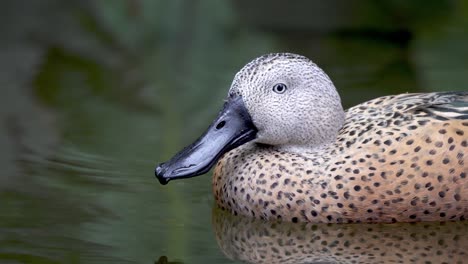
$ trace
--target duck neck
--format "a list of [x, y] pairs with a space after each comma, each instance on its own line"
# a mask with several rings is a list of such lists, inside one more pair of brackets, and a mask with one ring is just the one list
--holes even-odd
[[323, 149], [335, 142], [339, 133], [345, 122], [345, 114], [340, 105], [340, 109], [335, 109], [332, 116], [328, 116], [324, 115], [324, 117], [311, 123], [307, 126], [307, 130], [299, 131], [302, 129], [296, 129], [295, 133], [291, 133], [292, 136], [287, 143], [278, 145], [278, 148], [282, 150], [298, 153], [302, 153], [310, 151]]
[[281, 151], [289, 152], [298, 154], [312, 152], [320, 151], [326, 148], [335, 141], [336, 137], [336, 135], [334, 138], [330, 138], [330, 140], [324, 141], [323, 141], [319, 144], [316, 143], [312, 144], [287, 144], [278, 146], [278, 149]]

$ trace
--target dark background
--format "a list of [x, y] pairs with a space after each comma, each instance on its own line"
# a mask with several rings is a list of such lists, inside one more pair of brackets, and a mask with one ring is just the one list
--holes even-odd
[[306, 55], [323, 68], [335, 83], [346, 107], [382, 95], [410, 92], [468, 90], [468, 1], [433, 1], [370, 1], [341, 0], [323, 1], [240, 0], [225, 1], [213, 0], [171, 1], [131, 0], [107, 1], [11, 0], [0, 3], [0, 263], [151, 263], [166, 255], [170, 261], [189, 263], [221, 263], [230, 261], [218, 250], [211, 226], [212, 193], [210, 175], [160, 186], [153, 176], [153, 167], [196, 138], [205, 129], [220, 107], [235, 73], [251, 59], [268, 52], [292, 52]]

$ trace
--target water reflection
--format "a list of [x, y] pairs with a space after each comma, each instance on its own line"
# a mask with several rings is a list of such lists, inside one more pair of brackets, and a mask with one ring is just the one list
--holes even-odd
[[155, 264], [183, 264], [183, 262], [177, 261], [169, 261], [169, 260], [167, 256], [161, 256], [156, 262], [155, 260]]
[[418, 223], [378, 224], [313, 224], [309, 223], [297, 224], [286, 222], [266, 222], [259, 220], [232, 215], [216, 208], [213, 212], [213, 225], [218, 243], [224, 254], [231, 259], [252, 263], [398, 263], [463, 263], [468, 253], [468, 222]]

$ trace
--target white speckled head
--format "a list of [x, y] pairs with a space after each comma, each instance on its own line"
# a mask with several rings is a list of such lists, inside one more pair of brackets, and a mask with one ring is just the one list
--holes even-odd
[[[291, 150], [306, 148], [314, 148], [333, 141], [337, 135], [344, 122], [345, 114], [342, 107], [340, 98], [333, 84], [325, 72], [307, 58], [303, 56], [289, 53], [277, 53], [262, 56], [250, 62], [236, 74], [230, 89], [229, 93], [241, 95], [247, 109], [251, 116], [258, 131], [256, 142], [272, 145]], [[284, 84], [287, 89], [273, 89], [278, 84]]]

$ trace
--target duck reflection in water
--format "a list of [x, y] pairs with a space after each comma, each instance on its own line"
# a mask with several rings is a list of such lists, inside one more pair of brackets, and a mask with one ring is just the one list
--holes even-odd
[[236, 216], [215, 207], [213, 213], [213, 226], [219, 247], [228, 258], [249, 263], [283, 263], [398, 263], [465, 263], [468, 253], [468, 222], [397, 223], [393, 224], [325, 224], [274, 222], [268, 222], [244, 216]]

